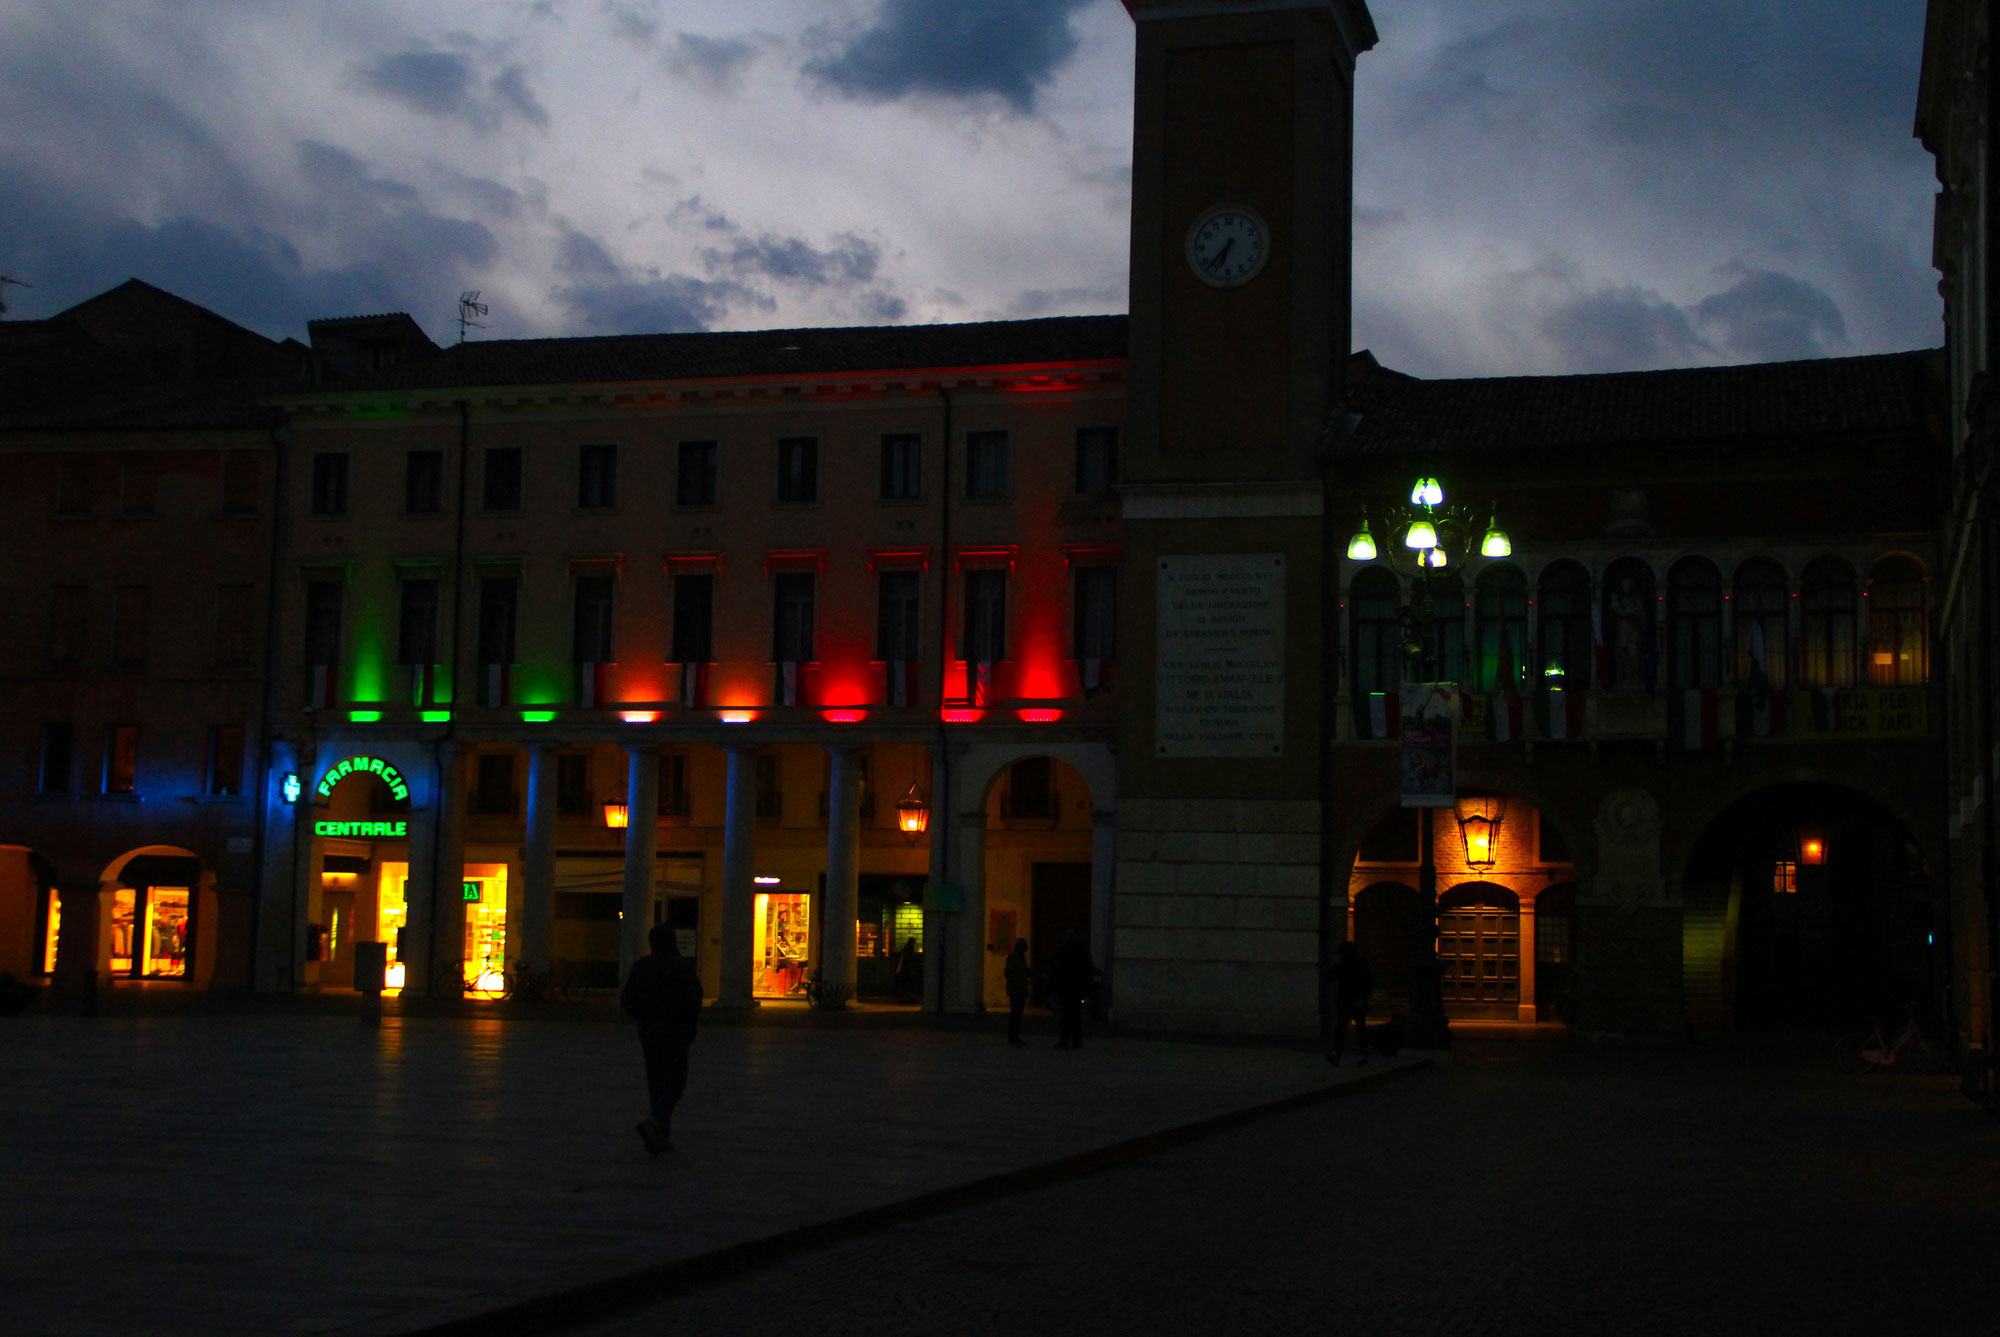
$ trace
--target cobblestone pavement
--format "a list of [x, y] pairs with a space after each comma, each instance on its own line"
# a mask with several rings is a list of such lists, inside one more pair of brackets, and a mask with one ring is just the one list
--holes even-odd
[[1950, 1079], [1843, 1075], [1833, 1069], [1827, 1041], [1725, 1036], [1692, 1047], [1648, 1048], [1577, 1043], [1461, 1044], [1455, 1064], [1348, 1099], [1280, 1115], [1088, 1178], [840, 1243], [579, 1331], [607, 1337], [667, 1332], [855, 1334], [1049, 1332], [1146, 1333], [1563, 1334], [1974, 1334], [2000, 1332], [2000, 1124], [1954, 1094]]
[[[671, 1156], [648, 1160], [632, 1128], [645, 1103], [636, 1037], [608, 1008], [553, 1008], [539, 1019], [417, 1015], [361, 1026], [351, 1008], [287, 1006], [171, 1006], [92, 1018], [28, 1015], [0, 1025], [0, 1333], [39, 1337], [120, 1333], [405, 1332], [820, 1224], [1271, 1101], [1309, 1095], [1359, 1074], [1329, 1069], [1315, 1053], [1097, 1036], [1079, 1053], [1004, 1046], [995, 1019], [773, 1017], [757, 1024], [703, 1026]], [[754, 1331], [795, 1327], [766, 1307]]]

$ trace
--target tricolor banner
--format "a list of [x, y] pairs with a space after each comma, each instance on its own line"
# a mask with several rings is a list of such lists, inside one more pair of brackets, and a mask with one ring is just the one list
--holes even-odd
[[1396, 736], [1400, 731], [1400, 694], [1392, 692], [1369, 692], [1357, 704], [1355, 712], [1355, 729], [1358, 737], [1366, 739], [1381, 739]]
[[980, 660], [967, 662], [966, 698], [973, 707], [983, 708], [991, 706], [994, 696], [994, 660]]
[[794, 706], [799, 704], [799, 691], [800, 665], [798, 661], [781, 661], [777, 666], [775, 688], [776, 703], [782, 706]]
[[1547, 688], [1539, 694], [1537, 704], [1537, 721], [1543, 737], [1553, 740], [1577, 739], [1582, 737], [1585, 694], [1583, 690], [1558, 687]]
[[480, 680], [481, 688], [480, 704], [488, 706], [501, 706], [509, 703], [511, 666], [504, 664], [488, 664], [483, 666]]
[[888, 660], [885, 666], [885, 696], [888, 705], [900, 708], [912, 706], [918, 698], [917, 683], [917, 660]]
[[691, 709], [704, 707], [708, 704], [709, 684], [711, 664], [701, 661], [691, 661], [680, 664], [679, 694], [681, 707]]
[[1079, 673], [1083, 692], [1086, 697], [1094, 694], [1105, 686], [1105, 661], [1098, 657], [1085, 657], [1079, 661]]
[[308, 709], [324, 709], [332, 704], [333, 667], [329, 665], [320, 664], [311, 666], [308, 687]]
[[1669, 733], [1677, 746], [1686, 751], [1698, 751], [1715, 747], [1718, 742], [1717, 713], [1717, 693], [1715, 689], [1684, 689], [1670, 694]]
[[1521, 699], [1512, 691], [1497, 691], [1485, 694], [1486, 732], [1493, 742], [1508, 742], [1522, 738], [1523, 716]]

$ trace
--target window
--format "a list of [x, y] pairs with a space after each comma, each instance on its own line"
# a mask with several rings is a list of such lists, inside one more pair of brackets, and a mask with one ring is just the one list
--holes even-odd
[[1398, 607], [1400, 590], [1395, 575], [1383, 567], [1371, 567], [1357, 574], [1350, 591], [1352, 692], [1358, 697], [1374, 692], [1395, 692], [1401, 687], [1403, 664], [1403, 641]]
[[1108, 566], [1084, 566], [1076, 569], [1073, 641], [1073, 657], [1082, 662], [1107, 662], [1116, 658], [1116, 632], [1117, 568]]
[[1524, 573], [1510, 564], [1495, 564], [1481, 570], [1475, 590], [1475, 655], [1472, 686], [1477, 690], [1520, 691], [1524, 682], [1523, 659], [1527, 651], [1527, 591]]
[[57, 514], [70, 516], [87, 515], [91, 512], [93, 475], [93, 462], [87, 459], [73, 458], [64, 460], [59, 464]]
[[1448, 571], [1442, 576], [1433, 576], [1430, 581], [1435, 613], [1432, 623], [1433, 642], [1428, 648], [1432, 657], [1432, 681], [1464, 683], [1466, 668], [1466, 618], [1467, 604], [1463, 579], [1457, 571]]
[[686, 817], [690, 811], [687, 754], [674, 750], [663, 750], [658, 758], [657, 812], [663, 816]]
[[348, 474], [349, 456], [345, 453], [317, 453], [313, 458], [310, 506], [312, 514], [318, 516], [340, 516], [348, 513]]
[[1003, 498], [1009, 495], [1008, 436], [1006, 431], [990, 430], [968, 432], [966, 438], [966, 474], [965, 495], [969, 498]]
[[679, 442], [676, 496], [676, 504], [683, 506], [711, 506], [716, 504], [718, 492], [718, 442], [708, 440]]
[[339, 664], [341, 655], [342, 609], [344, 591], [342, 583], [336, 580], [313, 580], [307, 584], [305, 646], [307, 664], [313, 666], [330, 666]]
[[589, 817], [592, 807], [592, 794], [590, 782], [590, 755], [586, 752], [563, 752], [557, 756], [557, 784], [556, 803], [558, 815]]
[[492, 512], [509, 512], [519, 510], [521, 505], [523, 458], [520, 448], [489, 448], [484, 452], [483, 509]]
[[210, 729], [206, 793], [212, 796], [240, 796], [243, 792], [244, 752], [245, 730], [239, 725], [216, 725]]
[[809, 503], [817, 500], [817, 437], [789, 437], [778, 441], [778, 477], [777, 500], [784, 503]]
[[409, 451], [406, 456], [406, 479], [404, 509], [408, 514], [434, 514], [443, 512], [444, 456], [440, 450]]
[[755, 755], [755, 817], [764, 820], [779, 820], [783, 813], [783, 797], [781, 755], [774, 750], [763, 750]]
[[518, 581], [515, 577], [488, 577], [481, 580], [478, 636], [480, 663], [506, 665], [514, 662]]
[[713, 618], [714, 574], [710, 573], [676, 574], [673, 583], [674, 600], [671, 657], [675, 663], [707, 663], [714, 659], [712, 638]]
[[572, 662], [580, 664], [603, 664], [613, 662], [612, 643], [614, 577], [607, 575], [582, 575], [574, 581], [575, 601], [573, 631]]
[[121, 470], [120, 499], [119, 514], [130, 516], [148, 516], [157, 514], [158, 473], [156, 461], [142, 459], [125, 462]]
[[876, 658], [885, 662], [913, 662], [921, 659], [919, 617], [920, 575], [917, 571], [891, 570], [881, 572], [878, 582], [878, 628]]
[[45, 794], [65, 794], [73, 792], [74, 760], [74, 725], [67, 723], [46, 723], [43, 728], [38, 790]]
[[774, 638], [773, 659], [781, 664], [810, 662], [814, 656], [814, 577], [809, 573], [779, 573], [774, 578]]
[[1785, 572], [1774, 560], [1758, 559], [1744, 563], [1737, 571], [1733, 591], [1734, 680], [1740, 685], [1755, 685], [1761, 677], [1764, 687], [1783, 690], [1788, 684], [1788, 618], [1789, 590]]
[[1003, 570], [974, 570], [966, 572], [963, 635], [961, 658], [968, 663], [988, 663], [1006, 659], [1006, 613], [1007, 573]]
[[1074, 490], [1080, 494], [1101, 494], [1110, 492], [1116, 482], [1116, 460], [1118, 428], [1101, 426], [1080, 428], [1076, 434]]
[[1651, 689], [1657, 673], [1655, 582], [1651, 568], [1638, 558], [1620, 558], [1605, 571], [1601, 592], [1603, 633], [1605, 642], [1607, 681], [1599, 685], [1617, 689]]
[[921, 497], [921, 437], [914, 434], [888, 434], [881, 437], [881, 464], [880, 497], [885, 500], [909, 500]]
[[1057, 816], [1052, 766], [1050, 758], [1038, 757], [1014, 762], [1009, 769], [1006, 816], [1013, 819], [1034, 820], [1049, 820]]
[[578, 506], [582, 508], [610, 508], [616, 503], [616, 481], [617, 447], [612, 444], [592, 444], [582, 446], [579, 453]]
[[514, 755], [510, 752], [481, 752], [478, 757], [472, 810], [476, 815], [511, 816], [516, 813], [518, 804], [514, 783]]
[[1821, 558], [1806, 567], [1801, 580], [1801, 677], [1803, 686], [1814, 688], [1850, 688], [1857, 685], [1856, 648], [1856, 587], [1852, 569], [1836, 558]]
[[435, 579], [405, 579], [401, 585], [397, 663], [403, 665], [429, 666], [438, 663], [437, 631], [440, 582]]
[[87, 654], [88, 588], [80, 585], [56, 585], [51, 590], [48, 651], [48, 663], [54, 667], [74, 667], [82, 664]]
[[253, 587], [248, 585], [224, 585], [217, 588], [215, 638], [215, 662], [218, 667], [241, 668], [250, 666], [253, 660]]
[[1905, 686], [1928, 682], [1928, 636], [1924, 574], [1916, 562], [1909, 557], [1891, 556], [1875, 563], [1869, 583], [1869, 684], [1876, 686]]
[[115, 668], [143, 668], [147, 659], [150, 612], [150, 592], [147, 586], [118, 586], [114, 591], [112, 664]]
[[258, 508], [261, 468], [261, 462], [256, 456], [240, 452], [225, 455], [222, 468], [220, 509], [223, 514], [231, 516], [254, 515]]
[[1688, 557], [1675, 564], [1668, 576], [1667, 599], [1669, 682], [1675, 689], [1706, 689], [1721, 686], [1721, 577], [1715, 565], [1704, 558]]
[[132, 794], [135, 790], [137, 737], [139, 732], [135, 725], [115, 725], [108, 729], [103, 789], [106, 794]]
[[1538, 593], [1539, 625], [1540, 685], [1579, 688], [1589, 687], [1593, 653], [1590, 576], [1581, 564], [1564, 559], [1549, 565], [1541, 574]]

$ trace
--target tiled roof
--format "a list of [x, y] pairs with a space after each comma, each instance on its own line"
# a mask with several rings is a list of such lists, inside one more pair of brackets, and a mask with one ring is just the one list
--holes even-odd
[[470, 341], [354, 381], [327, 387], [334, 390], [447, 389], [463, 387], [605, 383], [932, 368], [948, 368], [1123, 359], [1127, 349], [1127, 317], [1115, 315], [972, 323]]
[[1439, 380], [1374, 377], [1360, 379], [1351, 393], [1362, 422], [1341, 449], [1347, 454], [1370, 456], [1540, 448], [1551, 449], [1724, 440], [1803, 434], [1921, 431], [1925, 421], [1925, 375], [1935, 352], [1913, 352], [1781, 363], [1610, 374]]
[[38, 403], [0, 409], [0, 432], [219, 428], [234, 429], [271, 427], [282, 422], [282, 411], [261, 401], [297, 386], [297, 381], [224, 382], [94, 386]]

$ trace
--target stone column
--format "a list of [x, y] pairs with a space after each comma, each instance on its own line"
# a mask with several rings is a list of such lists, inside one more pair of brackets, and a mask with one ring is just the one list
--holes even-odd
[[960, 814], [953, 841], [954, 882], [961, 888], [960, 910], [945, 915], [943, 938], [949, 943], [945, 966], [945, 983], [952, 1011], [982, 1011], [984, 1007], [985, 939], [984, 879], [986, 816], [983, 805], [976, 811]]
[[[953, 873], [948, 861], [952, 840], [948, 805], [951, 799], [950, 755], [943, 747], [931, 748], [932, 768], [931, 805], [927, 841], [929, 887], [924, 899], [923, 922], [924, 963], [921, 984], [922, 1009], [927, 1012], [945, 1011], [946, 996], [943, 988], [941, 966], [948, 954], [942, 946], [949, 917], [936, 909], [938, 887], [951, 881]], [[891, 943], [891, 953], [900, 948], [901, 943]]]
[[648, 936], [653, 920], [658, 822], [658, 751], [656, 743], [628, 744], [627, 818], [623, 888], [619, 938], [620, 978], [621, 984], [634, 963], [649, 952]]
[[747, 746], [727, 746], [727, 766], [721, 924], [721, 955], [716, 1006], [745, 1008], [751, 1005], [754, 908], [755, 749]]
[[533, 970], [546, 971], [550, 967], [555, 866], [555, 832], [557, 773], [557, 749], [554, 743], [537, 743], [531, 746], [524, 853], [523, 888], [518, 927], [510, 926], [510, 960], [526, 961]]
[[[466, 749], [455, 743], [439, 744], [436, 767], [438, 781], [431, 824], [433, 849], [430, 862], [422, 869], [426, 884], [420, 896], [429, 909], [429, 918], [422, 935], [425, 975], [413, 982], [418, 992], [448, 996], [460, 992], [448, 978], [441, 979], [441, 962], [462, 961], [465, 955], [465, 905], [462, 892], [464, 865], [465, 811], [466, 796], [463, 780]], [[417, 870], [412, 866], [412, 937], [415, 938], [415, 907], [420, 897], [415, 888]]]
[[97, 992], [101, 979], [99, 958], [100, 924], [99, 885], [95, 880], [79, 882], [64, 881], [57, 884], [60, 917], [52, 995], [63, 1011], [95, 1016], [97, 1009]]
[[1536, 988], [1536, 915], [1534, 899], [1522, 899], [1519, 903], [1518, 932], [1519, 957], [1518, 972], [1520, 997], [1517, 1018], [1521, 1022], [1537, 1022]]
[[[297, 919], [300, 840], [310, 844], [312, 807], [311, 778], [301, 771], [298, 745], [285, 739], [272, 742], [270, 768], [261, 778], [264, 828], [258, 882], [258, 921], [253, 978], [256, 993], [288, 992], [296, 988], [300, 978], [298, 966], [304, 931], [303, 922]], [[286, 774], [297, 775], [302, 789], [297, 803], [287, 802], [281, 789]]]
[[825, 892], [820, 910], [820, 972], [824, 983], [852, 986], [856, 977], [856, 949], [855, 920], [858, 902], [859, 780], [856, 750], [850, 746], [828, 746], [830, 764], [828, 799], [828, 838]]
[[1090, 947], [1095, 961], [1105, 977], [1099, 996], [1108, 1013], [1114, 999], [1114, 930], [1115, 878], [1117, 831], [1114, 812], [1092, 810], [1091, 931]]

